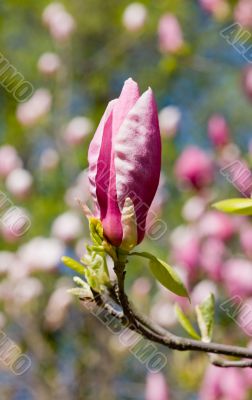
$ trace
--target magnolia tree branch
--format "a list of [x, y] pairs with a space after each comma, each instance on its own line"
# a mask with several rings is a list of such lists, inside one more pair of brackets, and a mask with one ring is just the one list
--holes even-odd
[[[214, 365], [221, 367], [238, 367], [243, 368], [248, 367], [252, 367], [252, 350], [246, 348], [210, 342], [211, 343], [180, 337], [173, 334], [154, 323], [147, 318], [139, 315], [135, 312], [130, 304], [124, 288], [125, 278], [125, 262], [115, 261], [114, 264], [114, 270], [117, 277], [117, 283], [112, 290], [113, 296], [121, 307], [125, 318], [127, 319], [127, 326], [128, 328], [137, 332], [144, 337], [152, 341], [163, 345], [171, 349], [182, 351], [192, 350], [207, 353], [209, 354], [210, 362]], [[223, 359], [216, 356], [217, 355], [221, 355], [230, 356], [238, 358], [245, 358], [251, 360], [242, 360], [236, 361]]]

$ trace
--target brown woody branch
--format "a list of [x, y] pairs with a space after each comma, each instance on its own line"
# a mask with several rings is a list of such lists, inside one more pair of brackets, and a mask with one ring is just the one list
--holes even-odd
[[[238, 368], [252, 367], [252, 350], [246, 348], [222, 344], [212, 342], [208, 343], [187, 338], [180, 337], [173, 334], [154, 323], [147, 318], [139, 315], [134, 311], [130, 304], [124, 288], [125, 276], [125, 263], [118, 261], [114, 261], [114, 268], [117, 278], [117, 284], [114, 288], [113, 293], [114, 298], [116, 298], [122, 309], [124, 315], [128, 321], [128, 328], [134, 330], [146, 338], [152, 341], [163, 345], [171, 349], [182, 351], [192, 350], [207, 353], [210, 355], [210, 360], [212, 364], [221, 367], [240, 367]], [[214, 356], [216, 355], [222, 355], [240, 358], [250, 359], [250, 361], [246, 360], [232, 361], [234, 360], [227, 360]]]

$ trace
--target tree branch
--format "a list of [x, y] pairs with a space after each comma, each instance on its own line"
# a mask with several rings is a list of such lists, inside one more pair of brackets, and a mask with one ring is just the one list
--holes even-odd
[[143, 317], [136, 314], [131, 307], [124, 289], [125, 275], [125, 262], [115, 261], [114, 264], [114, 270], [118, 280], [117, 293], [117, 297], [122, 308], [123, 312], [129, 323], [129, 328], [135, 330], [146, 338], [154, 342], [164, 345], [169, 348], [181, 351], [193, 350], [213, 354], [231, 356], [241, 358], [251, 359], [251, 361], [230, 361], [217, 358], [211, 358], [212, 365], [213, 364], [220, 367], [239, 367], [243, 368], [248, 367], [252, 367], [252, 350], [240, 347], [215, 343], [208, 343], [187, 338], [180, 337], [173, 334]]

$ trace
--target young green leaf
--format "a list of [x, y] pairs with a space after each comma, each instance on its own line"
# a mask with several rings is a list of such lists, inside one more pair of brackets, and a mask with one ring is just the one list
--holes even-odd
[[218, 210], [228, 213], [236, 214], [241, 215], [252, 215], [252, 199], [244, 198], [233, 198], [235, 199], [230, 199], [221, 201], [213, 204], [214, 205], [212, 206]]
[[67, 290], [67, 292], [79, 298], [88, 299], [93, 299], [93, 295], [89, 287], [87, 288], [89, 289], [82, 288], [78, 287], [80, 288], [72, 288]]
[[198, 323], [200, 329], [201, 335], [203, 341], [210, 342], [212, 338], [214, 319], [214, 312], [215, 300], [213, 294], [210, 294], [201, 304], [195, 307]]
[[146, 258], [150, 260], [150, 269], [155, 278], [165, 287], [172, 292], [180, 296], [185, 297], [189, 297], [187, 291], [180, 278], [173, 268], [162, 260], [147, 252], [134, 252], [129, 255], [135, 255]]
[[82, 264], [75, 260], [69, 257], [65, 256], [64, 255], [61, 259], [62, 262], [69, 268], [73, 270], [81, 275], [85, 274], [84, 273], [84, 266]]
[[197, 340], [200, 340], [201, 338], [195, 330], [191, 323], [177, 303], [175, 306], [175, 311], [179, 322], [186, 332], [193, 338]]
[[89, 225], [90, 235], [92, 240], [95, 245], [101, 245], [104, 239], [103, 234], [103, 229], [102, 224], [100, 220], [94, 217], [90, 217], [92, 218], [89, 218]]

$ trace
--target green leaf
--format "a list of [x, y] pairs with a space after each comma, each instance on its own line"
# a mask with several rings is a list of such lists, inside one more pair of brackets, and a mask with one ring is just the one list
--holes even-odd
[[212, 206], [218, 210], [228, 213], [236, 214], [241, 215], [252, 215], [252, 199], [244, 198], [233, 198], [235, 199], [230, 199], [221, 201], [214, 204]]
[[79, 298], [89, 299], [93, 299], [93, 295], [89, 287], [88, 289], [82, 288], [70, 288], [72, 289], [68, 289], [67, 292]]
[[108, 285], [110, 281], [109, 278], [108, 270], [106, 260], [106, 258], [102, 255], [93, 251], [92, 250], [89, 254], [85, 254], [82, 258], [81, 260], [87, 267], [85, 270], [85, 275], [88, 283], [90, 287], [91, 287], [96, 291], [101, 293], [102, 287]]
[[185, 287], [180, 278], [171, 266], [166, 263], [162, 260], [157, 258], [153, 255], [147, 252], [133, 252], [128, 255], [135, 255], [146, 258], [150, 260], [150, 269], [155, 278], [165, 287], [169, 290], [177, 295], [184, 297], [188, 297], [189, 299], [188, 293]]
[[101, 245], [104, 239], [103, 234], [103, 229], [102, 224], [100, 220], [94, 217], [90, 217], [92, 218], [89, 218], [89, 226], [90, 234], [91, 238], [95, 245]]
[[215, 301], [214, 296], [215, 295], [211, 294], [203, 301], [203, 303], [195, 307], [198, 323], [200, 329], [201, 335], [203, 341], [210, 342], [212, 338], [214, 319], [214, 315]]
[[69, 257], [65, 256], [64, 255], [61, 259], [62, 262], [69, 268], [73, 270], [81, 275], [85, 274], [84, 273], [84, 266], [82, 264], [75, 260]]
[[175, 311], [178, 319], [181, 325], [188, 334], [192, 337], [197, 340], [200, 340], [201, 338], [195, 330], [191, 323], [182, 310], [177, 303], [175, 306]]

